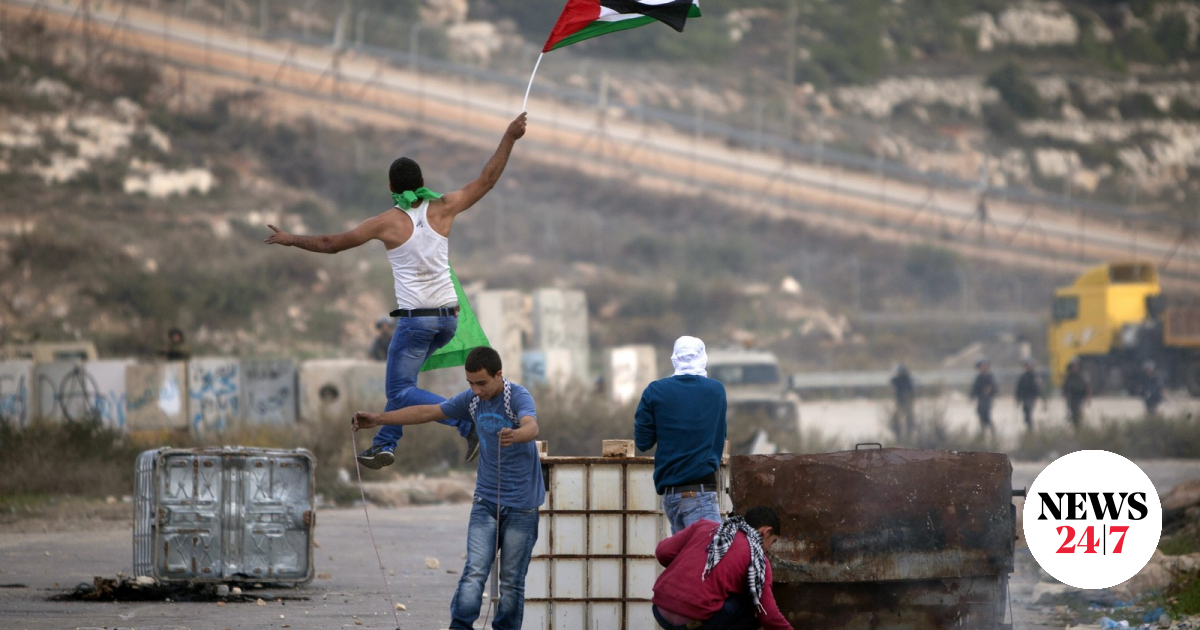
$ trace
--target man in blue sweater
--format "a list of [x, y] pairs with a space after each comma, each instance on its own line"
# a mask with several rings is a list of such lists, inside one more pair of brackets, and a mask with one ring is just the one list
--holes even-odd
[[676, 341], [672, 357], [674, 376], [652, 382], [644, 391], [635, 414], [635, 444], [640, 451], [647, 451], [656, 445], [654, 479], [657, 491], [662, 497], [662, 505], [674, 535], [701, 518], [721, 523], [717, 491], [719, 467], [727, 432], [726, 415], [727, 402], [725, 388], [720, 382], [706, 377], [707, 356], [703, 340], [685, 335]]
[[414, 425], [451, 419], [475, 423], [480, 441], [480, 452], [474, 501], [469, 520], [464, 568], [450, 606], [452, 630], [470, 630], [479, 616], [485, 583], [499, 547], [499, 599], [492, 630], [519, 630], [522, 626], [526, 575], [538, 535], [539, 509], [545, 497], [540, 458], [534, 441], [539, 433], [534, 400], [525, 388], [504, 378], [499, 354], [490, 347], [476, 347], [468, 354], [464, 367], [469, 389], [439, 404], [414, 405], [380, 413], [358, 412], [352, 421], [355, 431], [382, 425]]

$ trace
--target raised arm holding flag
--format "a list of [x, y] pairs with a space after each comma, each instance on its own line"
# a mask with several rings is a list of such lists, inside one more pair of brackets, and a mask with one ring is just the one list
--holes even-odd
[[[526, 113], [511, 122], [494, 154], [476, 179], [459, 190], [442, 195], [427, 188], [419, 165], [405, 156], [394, 161], [388, 174], [395, 207], [364, 221], [352, 230], [339, 234], [315, 236], [293, 235], [268, 225], [274, 233], [264, 242], [296, 247], [314, 252], [333, 254], [377, 240], [384, 244], [393, 273], [397, 307], [390, 315], [398, 319], [387, 355], [386, 379], [387, 411], [418, 405], [440, 404], [445, 399], [417, 387], [417, 376], [422, 370], [463, 365], [469, 350], [489, 343], [474, 316], [448, 261], [448, 240], [455, 217], [475, 204], [494, 187], [504, 170], [516, 141], [526, 133]], [[359, 463], [376, 470], [393, 463], [396, 444], [402, 435], [401, 426], [387, 426], [375, 435], [372, 446], [357, 455]], [[468, 442], [468, 461], [478, 454], [478, 438], [472, 422], [445, 419], [442, 423], [455, 427]]]

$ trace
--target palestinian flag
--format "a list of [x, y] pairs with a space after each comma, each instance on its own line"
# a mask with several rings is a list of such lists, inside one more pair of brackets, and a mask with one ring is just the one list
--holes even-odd
[[641, 26], [659, 21], [682, 33], [687, 19], [701, 15], [697, 0], [568, 0], [566, 5], [543, 50], [544, 53], [593, 37]]
[[444, 346], [427, 358], [420, 371], [424, 372], [435, 369], [460, 366], [464, 365], [467, 354], [477, 346], [491, 346], [468, 302], [455, 273], [451, 267], [450, 273], [460, 308], [455, 336]]

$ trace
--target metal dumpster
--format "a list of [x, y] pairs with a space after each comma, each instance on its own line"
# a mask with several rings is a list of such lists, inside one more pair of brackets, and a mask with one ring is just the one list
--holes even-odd
[[167, 448], [142, 452], [136, 462], [134, 514], [133, 559], [134, 576], [150, 576], [164, 582], [191, 582], [301, 584], [311, 581], [314, 575], [313, 552], [315, 460], [309, 451], [227, 447], [195, 449]]
[[738, 456], [731, 458], [731, 498], [736, 514], [761, 504], [774, 508], [780, 514], [783, 536], [771, 550], [775, 594], [781, 611], [795, 627], [827, 630], [988, 629], [1005, 628], [1008, 576], [1013, 569], [1016, 509], [1012, 506], [1011, 465], [1005, 454], [875, 448], [817, 455]]

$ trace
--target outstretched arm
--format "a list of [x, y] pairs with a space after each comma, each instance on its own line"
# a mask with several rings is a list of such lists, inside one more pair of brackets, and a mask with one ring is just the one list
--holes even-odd
[[532, 416], [525, 416], [520, 418], [519, 427], [515, 430], [507, 427], [502, 429], [499, 433], [499, 444], [503, 447], [511, 446], [512, 444], [528, 442], [536, 439], [538, 435], [539, 431], [536, 418]]
[[383, 425], [411, 425], [428, 423], [446, 419], [447, 417], [438, 403], [430, 405], [417, 405], [378, 414], [360, 411], [355, 414], [352, 420], [352, 425], [356, 431]]
[[508, 127], [496, 151], [484, 167], [479, 177], [460, 190], [448, 193], [442, 198], [444, 211], [453, 217], [471, 207], [496, 185], [506, 166], [515, 142], [525, 135], [527, 113], [521, 113]]
[[332, 254], [359, 246], [373, 239], [379, 238], [385, 225], [381, 215], [366, 220], [350, 231], [337, 234], [312, 236], [295, 235], [283, 231], [272, 225], [267, 225], [274, 233], [264, 240], [265, 243], [296, 247], [312, 252]]

